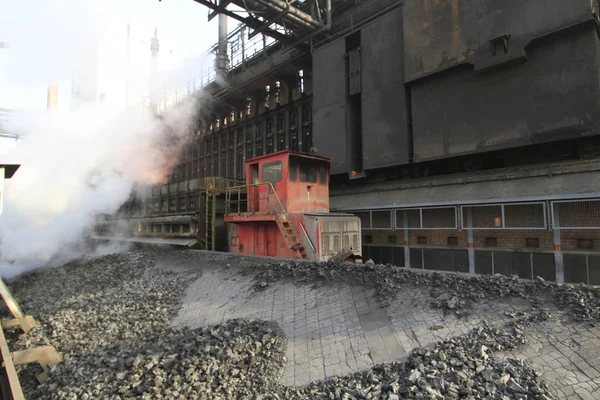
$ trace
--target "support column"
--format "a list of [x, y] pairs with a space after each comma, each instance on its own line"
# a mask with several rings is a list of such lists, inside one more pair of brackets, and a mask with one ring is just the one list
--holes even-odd
[[467, 209], [467, 219], [468, 247], [469, 269], [469, 273], [474, 276], [475, 273], [475, 262], [474, 245], [474, 241], [472, 225], [472, 210], [469, 206]]
[[403, 211], [404, 231], [404, 252], [405, 266], [406, 268], [410, 268], [410, 254], [409, 241], [408, 220], [407, 211], [405, 210]]
[[552, 206], [553, 220], [553, 229], [554, 251], [555, 268], [556, 282], [564, 282], [564, 266], [563, 253], [561, 243], [560, 226], [559, 215], [556, 209]]

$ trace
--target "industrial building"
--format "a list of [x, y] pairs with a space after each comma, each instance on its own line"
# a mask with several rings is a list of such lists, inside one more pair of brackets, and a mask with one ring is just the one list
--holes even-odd
[[[213, 11], [209, 18], [220, 15], [220, 41], [210, 50], [216, 54], [216, 69], [203, 71], [193, 85], [204, 100], [195, 125], [188, 127], [189, 141], [167, 183], [135, 194], [119, 215], [133, 220], [136, 236], [184, 239], [197, 238], [208, 248], [218, 248], [219, 240], [206, 242], [206, 236], [225, 238], [219, 227], [223, 220], [225, 187], [245, 180], [244, 162], [251, 158], [283, 150], [298, 151], [331, 158], [330, 210], [349, 212], [362, 218], [362, 258], [409, 267], [486, 274], [516, 274], [523, 278], [543, 277], [548, 280], [600, 284], [600, 147], [598, 128], [600, 121], [600, 52], [598, 2], [586, 0], [424, 1], [371, 0], [303, 1], [289, 3], [276, 0], [226, 1], [195, 0]], [[238, 19], [242, 24], [227, 35], [226, 16]], [[155, 107], [174, 106], [172, 99]], [[179, 96], [175, 103], [195, 98]], [[247, 12], [230, 11], [236, 5]]]

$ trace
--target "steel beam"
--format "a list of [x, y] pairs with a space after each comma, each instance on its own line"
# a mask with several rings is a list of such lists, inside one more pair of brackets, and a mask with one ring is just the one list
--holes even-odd
[[[193, 0], [196, 2], [218, 12], [226, 15], [236, 20], [241, 22], [247, 26], [253, 29], [257, 29], [262, 23], [255, 18], [249, 17], [243, 17], [212, 2], [208, 0]], [[289, 43], [291, 39], [286, 35], [271, 29], [267, 29], [263, 32], [267, 35], [277, 40], [285, 43]]]

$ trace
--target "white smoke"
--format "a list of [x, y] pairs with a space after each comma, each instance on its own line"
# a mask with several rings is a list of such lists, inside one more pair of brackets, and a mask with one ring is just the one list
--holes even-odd
[[173, 165], [184, 142], [165, 143], [165, 122], [170, 126], [170, 132], [186, 134], [185, 126], [193, 114], [193, 103], [166, 113], [164, 122], [159, 123], [141, 111], [123, 113], [104, 106], [88, 106], [74, 112], [50, 114], [38, 118], [29, 125], [20, 127], [27, 135], [8, 161], [18, 162], [22, 165], [13, 178], [5, 183], [4, 215], [0, 218], [0, 253], [3, 260], [15, 260], [16, 264], [0, 265], [0, 274], [4, 276], [16, 274], [23, 270], [39, 266], [57, 258], [61, 261], [79, 256], [74, 248], [82, 238], [82, 234], [93, 222], [94, 215], [101, 213], [114, 213], [128, 198], [135, 183], [154, 184], [164, 182]]
[[[21, 113], [11, 121], [11, 130], [25, 135], [23, 141], [1, 162], [22, 164], [14, 178], [5, 182], [4, 213], [0, 218], [0, 276], [11, 277], [30, 269], [83, 256], [82, 236], [94, 221], [94, 216], [101, 213], [113, 213], [127, 200], [135, 184], [154, 184], [164, 182], [171, 171], [186, 141], [197, 107], [196, 101], [188, 101], [162, 115], [160, 120], [153, 118], [146, 107], [124, 110], [105, 104], [88, 104], [74, 111], [49, 113]], [[98, 37], [106, 23], [102, 15], [94, 12], [91, 1], [59, 0], [51, 2], [30, 0], [23, 0], [18, 7], [8, 7], [12, 25], [9, 35], [12, 68], [8, 73], [16, 75], [11, 81], [25, 85], [64, 80], [71, 77], [79, 52]], [[104, 7], [114, 6], [116, 2], [109, 1]]]

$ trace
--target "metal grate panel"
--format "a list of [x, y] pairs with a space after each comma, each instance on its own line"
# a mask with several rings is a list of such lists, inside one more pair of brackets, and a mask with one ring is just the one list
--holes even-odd
[[534, 202], [530, 203], [516, 203], [485, 205], [461, 206], [462, 222], [462, 229], [469, 229], [469, 213], [471, 216], [471, 228], [481, 230], [515, 229], [534, 230], [547, 229], [547, 223], [545, 202]]
[[600, 200], [579, 200], [575, 201], [555, 201], [551, 203], [552, 213], [552, 224], [555, 229], [600, 229]]
[[401, 230], [405, 228], [406, 221], [406, 228], [412, 230], [420, 230], [457, 229], [457, 211], [456, 207], [429, 207], [429, 208], [395, 209], [395, 229]]

